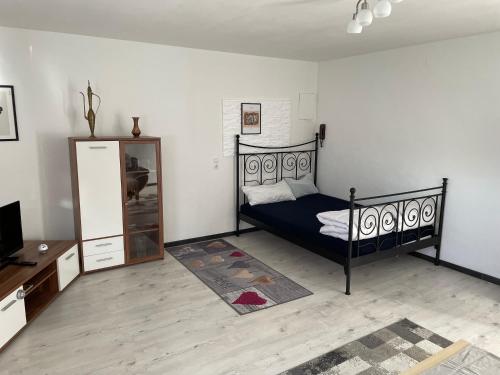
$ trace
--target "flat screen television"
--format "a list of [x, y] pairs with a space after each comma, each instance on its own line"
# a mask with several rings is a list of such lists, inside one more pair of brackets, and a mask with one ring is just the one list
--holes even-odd
[[0, 207], [0, 263], [7, 258], [19, 250], [23, 248], [24, 244], [23, 241], [21, 217], [20, 202], [19, 201]]

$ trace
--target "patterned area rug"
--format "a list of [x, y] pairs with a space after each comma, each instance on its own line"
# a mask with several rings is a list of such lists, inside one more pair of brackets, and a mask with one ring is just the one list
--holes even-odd
[[[429, 375], [496, 375], [500, 374], [500, 358], [486, 351], [471, 345], [468, 345], [467, 347], [433, 367], [422, 372], [422, 374]], [[415, 374], [419, 374], [419, 372], [411, 371]]]
[[311, 295], [312, 293], [275, 270], [256, 259], [222, 239], [208, 241], [168, 248], [166, 250], [216, 293], [235, 310], [241, 315], [260, 310]]
[[408, 320], [405, 319], [345, 345], [335, 350], [282, 373], [282, 375], [376, 375], [395, 375], [405, 371], [452, 344], [452, 342]]

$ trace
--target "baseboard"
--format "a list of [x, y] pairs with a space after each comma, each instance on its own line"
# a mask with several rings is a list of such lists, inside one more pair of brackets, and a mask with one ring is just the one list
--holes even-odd
[[[466, 268], [458, 265], [441, 260], [440, 265], [474, 277], [483, 280], [490, 282], [497, 285], [500, 285], [500, 279], [483, 273]], [[421, 253], [416, 252], [411, 254], [412, 255], [421, 259], [423, 259], [434, 263], [435, 258]]]
[[[493, 283], [493, 284], [500, 285], [500, 279], [480, 272], [476, 271], [445, 261], [441, 260], [440, 265], [457, 271], [471, 276], [483, 280]], [[234, 231], [230, 231], [206, 236], [198, 237], [175, 241], [167, 242], [164, 245], [164, 247], [169, 247], [178, 246], [191, 243], [205, 241], [234, 235], [237, 233]], [[435, 258], [421, 253], [416, 252], [409, 254], [419, 258], [434, 263]], [[262, 229], [255, 227], [240, 230], [240, 234], [244, 234], [261, 230]]]
[[[234, 235], [237, 233], [234, 231], [229, 231], [231, 232], [226, 232], [205, 236], [186, 239], [182, 240], [167, 242], [164, 245], [164, 247], [169, 247], [178, 246], [191, 243], [205, 241]], [[261, 229], [253, 227], [249, 228], [240, 230], [240, 234], [243, 234], [253, 232], [260, 230]]]

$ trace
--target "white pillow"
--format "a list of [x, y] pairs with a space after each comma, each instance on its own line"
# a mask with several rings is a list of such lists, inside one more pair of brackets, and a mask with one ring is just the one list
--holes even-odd
[[309, 174], [305, 175], [298, 180], [293, 179], [289, 178], [285, 179], [295, 197], [295, 198], [299, 198], [303, 196], [320, 193], [318, 189], [315, 185], [313, 176], [310, 172]]
[[242, 192], [246, 195], [251, 206], [262, 204], [272, 203], [284, 201], [292, 201], [296, 200], [296, 199], [287, 183], [283, 180], [275, 184], [269, 185], [247, 186], [242, 186]]

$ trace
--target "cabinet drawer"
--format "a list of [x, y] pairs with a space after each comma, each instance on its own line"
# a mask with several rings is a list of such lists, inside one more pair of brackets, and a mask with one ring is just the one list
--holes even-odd
[[58, 275], [59, 291], [61, 291], [74, 279], [79, 275], [80, 271], [78, 252], [78, 246], [76, 245], [62, 255], [57, 259], [57, 269]]
[[124, 264], [124, 251], [122, 250], [120, 251], [116, 251], [103, 254], [88, 256], [84, 257], [84, 267], [85, 271], [89, 271], [111, 267]]
[[82, 246], [83, 250], [83, 255], [84, 257], [107, 253], [117, 251], [124, 251], [124, 245], [123, 236], [118, 236], [120, 237], [115, 237], [97, 240], [83, 242]]
[[17, 292], [23, 289], [22, 286], [7, 297], [0, 301], [0, 348], [4, 345], [20, 330], [26, 325], [26, 316], [24, 299], [17, 299]]

